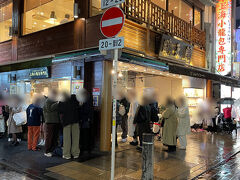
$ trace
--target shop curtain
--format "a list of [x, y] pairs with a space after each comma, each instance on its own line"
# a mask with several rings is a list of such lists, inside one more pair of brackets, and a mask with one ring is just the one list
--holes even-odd
[[26, 12], [38, 7], [49, 2], [54, 1], [52, 0], [25, 0], [24, 3], [24, 12]]

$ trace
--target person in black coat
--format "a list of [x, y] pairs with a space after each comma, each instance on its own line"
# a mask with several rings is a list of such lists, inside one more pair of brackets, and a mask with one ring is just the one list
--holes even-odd
[[81, 89], [77, 96], [80, 106], [79, 112], [80, 126], [80, 146], [81, 154], [82, 154], [86, 151], [89, 153], [91, 153], [93, 141], [92, 132], [91, 133], [93, 122], [93, 113], [94, 113], [93, 109], [92, 98], [91, 98], [89, 93], [84, 89]]
[[63, 102], [59, 102], [59, 112], [61, 116], [61, 122], [63, 126], [63, 158], [67, 159], [71, 159], [71, 155], [76, 159], [78, 158], [80, 153], [79, 144], [79, 134], [80, 136], [79, 127], [79, 103], [77, 100], [75, 95], [71, 95], [70, 98], [66, 93], [64, 96], [64, 100]]
[[136, 132], [139, 137], [140, 145], [141, 146], [137, 147], [137, 150], [141, 151], [142, 149], [143, 132], [144, 133], [149, 133], [153, 132], [151, 130], [150, 124], [151, 120], [151, 108], [148, 103], [149, 101], [147, 97], [143, 96], [142, 98], [142, 102], [141, 103], [138, 107], [135, 115], [133, 123], [136, 127]]

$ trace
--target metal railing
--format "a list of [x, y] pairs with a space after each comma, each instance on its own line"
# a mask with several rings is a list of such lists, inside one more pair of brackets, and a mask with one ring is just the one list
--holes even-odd
[[146, 26], [153, 29], [153, 30], [162, 32], [170, 34], [170, 35], [178, 37], [190, 43], [198, 45], [199, 47], [204, 49], [205, 47], [205, 32], [201, 30], [200, 30], [193, 26], [192, 22], [187, 22], [180, 18], [176, 16], [172, 13], [165, 10], [155, 4], [149, 0], [125, 0], [125, 2], [121, 6], [123, 10], [126, 15], [126, 18], [131, 20], [140, 24], [146, 24]]

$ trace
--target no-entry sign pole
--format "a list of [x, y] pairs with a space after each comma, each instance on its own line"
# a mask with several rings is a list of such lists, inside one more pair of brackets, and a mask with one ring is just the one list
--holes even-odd
[[[123, 48], [124, 46], [124, 38], [122, 37], [117, 37], [118, 33], [119, 34], [123, 27], [125, 18], [124, 15], [123, 11], [118, 7], [112, 7], [105, 11], [100, 21], [100, 29], [103, 35], [109, 39], [104, 39], [99, 41], [99, 50], [114, 50], [113, 67], [112, 83], [113, 105], [113, 109], [112, 113], [113, 118], [112, 123], [112, 141], [111, 162], [111, 180], [114, 180], [115, 166], [115, 155], [116, 133], [116, 115], [117, 107], [116, 92], [117, 86], [118, 64], [118, 58], [119, 48]], [[108, 7], [109, 5], [106, 0], [103, 0], [102, 5], [102, 7]], [[124, 2], [124, 0], [120, 0], [122, 2], [110, 1], [112, 6], [114, 4], [116, 5], [120, 3]]]
[[118, 63], [118, 49], [114, 49], [113, 69], [114, 71], [112, 85], [113, 83], [112, 88], [113, 88], [112, 91], [114, 96], [113, 97], [113, 113], [112, 130], [112, 145], [111, 162], [111, 180], [114, 180], [115, 168], [115, 153], [116, 135], [116, 119], [117, 101], [116, 97], [117, 81]]

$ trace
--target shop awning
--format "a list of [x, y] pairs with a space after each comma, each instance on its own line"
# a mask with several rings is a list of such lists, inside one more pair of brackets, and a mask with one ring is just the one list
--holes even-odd
[[52, 58], [44, 58], [40, 59], [32, 60], [29, 61], [19, 62], [12, 64], [11, 64], [0, 66], [0, 72], [7, 72], [20, 70], [27, 69], [43, 67], [46, 67], [51, 66], [52, 62]]
[[215, 74], [210, 72], [195, 68], [182, 66], [171, 64], [169, 64], [169, 72], [171, 73], [183, 75], [199, 78], [207, 79], [217, 81], [222, 84], [228, 85], [229, 86], [240, 87], [240, 81], [236, 79], [228, 77]]
[[169, 69], [168, 70], [168, 65], [165, 63], [159, 61], [153, 60], [146, 58], [138, 56], [123, 52], [120, 59], [122, 61], [131, 63], [144, 66], [151, 66], [151, 67], [159, 69], [163, 71], [168, 71]]
[[52, 61], [54, 63], [58, 63], [68, 61], [72, 61], [82, 59], [88, 58], [90, 54], [91, 55], [95, 54], [100, 55], [101, 55], [99, 50], [97, 49], [92, 49], [88, 50], [85, 50], [77, 52], [68, 53], [55, 55], [55, 56]]

